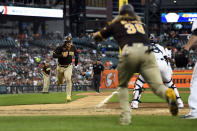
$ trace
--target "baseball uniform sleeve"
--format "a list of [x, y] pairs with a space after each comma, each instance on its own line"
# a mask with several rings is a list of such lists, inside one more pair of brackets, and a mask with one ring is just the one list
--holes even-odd
[[107, 26], [102, 29], [98, 32], [96, 34], [94, 37], [94, 40], [97, 41], [101, 41], [111, 36], [112, 34], [112, 28], [113, 24], [111, 24]]
[[163, 54], [163, 56], [166, 56], [167, 58], [167, 54], [164, 48], [165, 47], [158, 45], [161, 47], [159, 47]]
[[192, 28], [191, 32], [192, 30], [192, 35], [197, 35], [197, 20], [196, 19], [193, 23]]
[[60, 46], [59, 48], [58, 46], [53, 52], [53, 58], [62, 58], [63, 56], [61, 50]]

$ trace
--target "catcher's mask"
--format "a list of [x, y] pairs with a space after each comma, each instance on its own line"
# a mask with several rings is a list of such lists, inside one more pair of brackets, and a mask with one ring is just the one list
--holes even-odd
[[136, 12], [134, 12], [134, 7], [130, 4], [126, 4], [122, 6], [119, 11], [119, 15], [124, 15], [128, 14], [130, 16], [134, 16], [132, 15]]

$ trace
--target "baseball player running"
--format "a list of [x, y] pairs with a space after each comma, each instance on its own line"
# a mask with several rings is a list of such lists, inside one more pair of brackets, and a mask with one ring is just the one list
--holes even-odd
[[113, 19], [112, 23], [108, 25], [104, 28], [94, 34], [95, 41], [101, 41], [111, 36], [116, 40], [120, 48], [120, 54], [118, 66], [118, 80], [119, 78], [118, 93], [119, 99], [121, 110], [122, 108], [120, 119], [120, 125], [129, 125], [131, 122], [131, 110], [129, 100], [128, 83], [133, 74], [137, 72], [141, 73], [152, 89], [155, 94], [164, 99], [166, 99], [169, 104], [170, 110], [173, 116], [178, 114], [178, 109], [176, 101], [176, 96], [173, 89], [164, 86], [154, 55], [151, 51], [150, 47], [150, 43], [148, 38], [145, 26], [135, 12], [133, 6], [129, 4], [125, 4], [120, 8], [119, 15], [114, 19]]
[[[189, 114], [188, 114], [184, 116], [182, 116], [182, 118], [189, 119], [197, 119], [197, 63], [195, 63], [195, 65], [192, 77], [190, 90], [190, 95], [188, 99], [188, 103], [190, 110]], [[192, 34], [189, 40], [186, 45], [183, 46], [184, 49], [189, 51], [189, 50], [192, 46], [193, 45], [197, 42], [197, 20], [195, 20], [192, 26]]]
[[66, 36], [64, 40], [64, 45], [58, 47], [54, 50], [53, 55], [54, 58], [58, 58], [58, 63], [57, 68], [56, 79], [58, 86], [61, 86], [64, 82], [65, 79], [66, 83], [66, 87], [67, 99], [66, 97], [67, 102], [71, 101], [72, 82], [71, 79], [73, 66], [72, 65], [72, 59], [74, 55], [75, 57], [75, 66], [77, 66], [78, 62], [78, 53], [76, 47], [72, 45], [72, 40], [71, 36]]
[[45, 93], [49, 93], [48, 90], [49, 90], [50, 80], [50, 69], [49, 62], [46, 62], [42, 70], [43, 79], [44, 83], [43, 84], [43, 89], [42, 93], [45, 94]]
[[[160, 70], [161, 76], [164, 84], [168, 87], [173, 89], [176, 95], [178, 106], [180, 108], [184, 108], [184, 105], [179, 94], [178, 90], [174, 84], [173, 85], [172, 78], [172, 70], [170, 66], [170, 61], [169, 63], [167, 55], [164, 49], [161, 45], [152, 43], [153, 47], [153, 51], [159, 68]], [[141, 74], [136, 81], [134, 86], [133, 97], [131, 105], [131, 108], [136, 109], [138, 108], [138, 104], [139, 104], [142, 91], [142, 88], [145, 83], [145, 81]]]

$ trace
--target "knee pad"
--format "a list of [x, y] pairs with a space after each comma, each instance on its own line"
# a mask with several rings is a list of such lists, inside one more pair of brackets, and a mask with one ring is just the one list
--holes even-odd
[[174, 85], [172, 81], [172, 79], [169, 79], [171, 80], [166, 82], [166, 80], [164, 83], [167, 87], [172, 88], [174, 87]]

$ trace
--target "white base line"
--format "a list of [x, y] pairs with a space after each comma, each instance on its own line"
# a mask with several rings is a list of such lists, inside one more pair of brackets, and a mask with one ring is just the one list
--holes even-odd
[[103, 106], [113, 95], [119, 93], [117, 91], [113, 91], [115, 92], [111, 92], [113, 93], [105, 99], [99, 104], [95, 107], [98, 108], [99, 108]]

